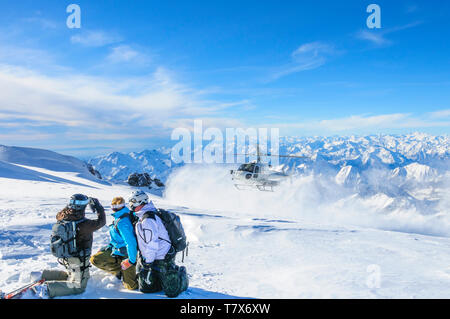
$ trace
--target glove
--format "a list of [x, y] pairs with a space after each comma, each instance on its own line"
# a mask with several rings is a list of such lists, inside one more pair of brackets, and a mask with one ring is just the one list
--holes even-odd
[[121, 269], [124, 271], [133, 266], [137, 264], [136, 263], [132, 263], [128, 260], [130, 259], [126, 259], [121, 262]]
[[95, 205], [92, 197], [91, 199], [90, 197], [89, 202], [88, 204], [90, 208], [93, 212], [97, 211], [95, 209]]
[[95, 212], [101, 207], [101, 205], [99, 201], [97, 200], [99, 199], [94, 198], [90, 198], [89, 205], [92, 211]]

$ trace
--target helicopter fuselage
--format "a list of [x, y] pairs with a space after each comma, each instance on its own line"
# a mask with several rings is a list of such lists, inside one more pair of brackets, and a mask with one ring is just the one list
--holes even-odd
[[264, 165], [262, 163], [252, 162], [253, 163], [243, 164], [236, 170], [231, 170], [232, 179], [237, 189], [245, 188], [243, 187], [248, 186], [252, 188], [256, 188], [260, 190], [269, 190], [273, 191], [273, 186], [277, 186], [281, 180], [289, 175], [269, 169]]

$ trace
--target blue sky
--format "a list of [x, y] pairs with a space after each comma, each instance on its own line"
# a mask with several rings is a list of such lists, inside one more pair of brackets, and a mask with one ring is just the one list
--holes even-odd
[[[0, 0], [0, 144], [42, 147], [70, 154], [86, 156], [100, 154], [115, 150], [139, 150], [167, 144], [172, 130], [177, 127], [192, 127], [194, 119], [203, 119], [206, 127], [279, 127], [282, 135], [336, 135], [423, 132], [448, 135], [450, 128], [450, 2], [444, 1], [168, 1], [24, 1], [16, 2]], [[376, 2], [381, 8], [381, 29], [368, 29], [366, 6]], [[66, 7], [73, 2], [81, 7], [81, 29], [68, 29]]]

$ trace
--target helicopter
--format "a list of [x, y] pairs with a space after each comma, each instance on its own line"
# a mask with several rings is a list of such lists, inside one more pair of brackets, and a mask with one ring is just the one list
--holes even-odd
[[[273, 192], [275, 187], [279, 185], [281, 181], [291, 176], [284, 172], [274, 170], [270, 164], [268, 165], [260, 161], [262, 156], [273, 157], [305, 158], [310, 158], [304, 156], [282, 155], [261, 154], [258, 143], [257, 148], [257, 160], [249, 163], [241, 164], [237, 170], [230, 170], [231, 177], [235, 187], [239, 190], [254, 189], [261, 191], [268, 191]], [[234, 154], [237, 155], [243, 155], [247, 156], [250, 154]]]

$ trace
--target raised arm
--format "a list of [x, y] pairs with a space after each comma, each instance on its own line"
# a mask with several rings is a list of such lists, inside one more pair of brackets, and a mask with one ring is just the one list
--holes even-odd
[[91, 209], [97, 213], [97, 218], [96, 220], [92, 220], [88, 219], [84, 224], [85, 224], [88, 231], [93, 232], [101, 228], [106, 224], [106, 220], [105, 211], [103, 207], [100, 203], [97, 198], [92, 198], [92, 202], [90, 205]]

